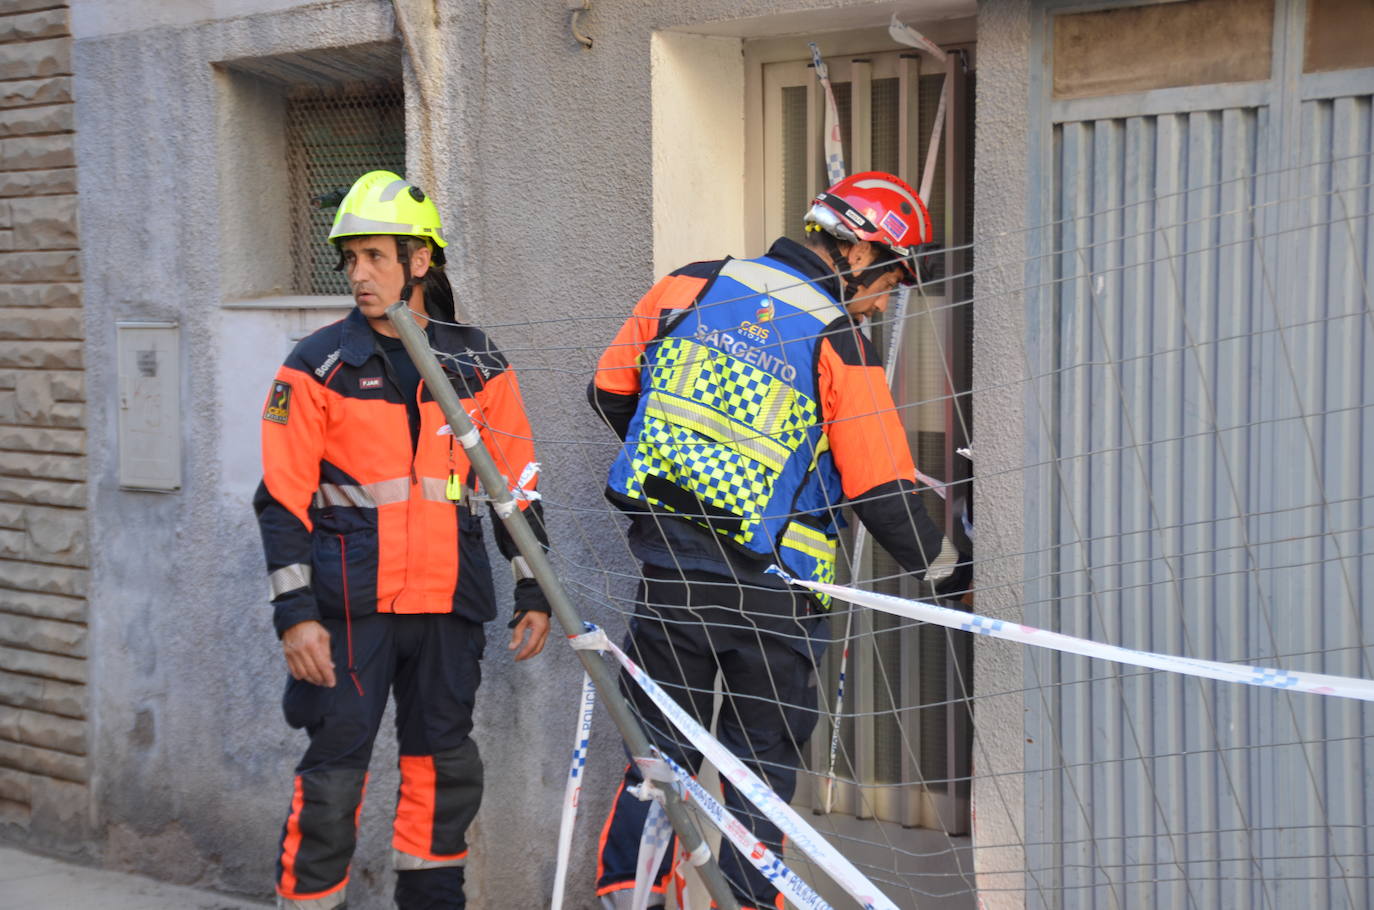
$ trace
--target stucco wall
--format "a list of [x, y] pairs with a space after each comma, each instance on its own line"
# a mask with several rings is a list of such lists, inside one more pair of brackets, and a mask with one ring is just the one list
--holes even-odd
[[[979, 266], [974, 278], [975, 322], [973, 365], [977, 546], [979, 554], [1018, 554], [1024, 552], [1024, 465], [1028, 463], [1024, 425], [1026, 363], [1025, 274], [1028, 235], [1026, 231], [1030, 139], [1025, 115], [1030, 99], [1029, 0], [985, 0], [979, 4], [974, 240]], [[975, 641], [975, 683], [979, 696], [975, 725], [973, 838], [981, 901], [987, 910], [1024, 907], [1024, 784], [1020, 774], [1024, 767], [1023, 648], [979, 636]], [[1021, 619], [1023, 565], [1019, 557], [1000, 557], [978, 563], [978, 612], [1012, 622]]]
[[[745, 169], [745, 74], [742, 42], [735, 38], [665, 32], [652, 37], [653, 122], [652, 126], [655, 274], [662, 274], [688, 262], [717, 258], [725, 254], [745, 255], [743, 195], [737, 191], [743, 182]], [[696, 154], [682, 155], [683, 148], [696, 149]]]
[[[225, 308], [218, 240], [219, 148], [254, 123], [220, 124], [214, 61], [389, 39], [395, 35], [390, 5], [380, 0], [345, 0], [281, 10], [282, 3], [216, 4], [172, 22], [131, 2], [128, 17], [146, 16], [147, 29], [91, 14], [76, 37], [82, 172], [102, 175], [83, 187], [91, 371], [94, 505], [93, 649], [100, 684], [93, 700], [100, 833], [95, 844], [110, 865], [244, 893], [265, 893], [292, 769], [305, 737], [286, 729], [277, 706], [285, 672], [270, 627], [259, 543], [249, 502], [257, 477], [257, 423], [268, 378], [296, 335], [332, 317], [317, 310]], [[412, 141], [426, 112], [439, 123], [432, 186], [452, 238], [450, 269], [464, 314], [487, 327], [515, 363], [538, 435], [558, 560], [572, 580], [586, 564], [627, 574], [573, 591], [589, 618], [618, 632], [624, 620], [604, 604], [631, 591], [629, 554], [605, 547], [621, 535], [618, 518], [570, 512], [573, 504], [598, 503], [611, 450], [582, 398], [596, 351], [655, 277], [651, 39], [656, 31], [700, 22], [820, 9], [834, 0], [715, 0], [679, 5], [597, 0], [582, 26], [596, 41], [590, 52], [573, 40], [560, 4], [472, 4], [440, 0], [437, 58], [443, 65], [423, 105], [408, 67], [407, 100]], [[493, 624], [476, 722], [489, 773], [485, 807], [473, 831], [470, 893], [475, 907], [536, 906], [546, 900], [581, 667], [559, 640], [531, 664], [513, 665]], [[117, 319], [175, 318], [181, 325], [186, 484], [178, 494], [123, 493], [116, 484], [112, 343]], [[355, 869], [355, 909], [387, 907], [387, 824], [395, 781], [392, 750], [378, 748]], [[589, 893], [596, 833], [624, 758], [617, 737], [603, 718], [595, 730], [573, 870], [572, 894]], [[507, 605], [509, 581], [498, 572], [499, 598]]]
[[[270, 628], [262, 559], [249, 501], [258, 475], [256, 423], [270, 375], [288, 350], [289, 340], [339, 314], [222, 309], [219, 245], [220, 145], [262, 125], [250, 120], [220, 132], [218, 83], [211, 61], [391, 38], [391, 15], [381, 3], [352, 3], [182, 27], [123, 31], [113, 36], [77, 32], [78, 118], [91, 132], [78, 143], [78, 162], [99, 177], [82, 186], [82, 221], [95, 242], [84, 251], [91, 289], [87, 318], [93, 440], [92, 665], [93, 766], [97, 825], [94, 847], [106, 866], [265, 897], [290, 777], [303, 737], [284, 726], [277, 708], [285, 674]], [[113, 352], [116, 322], [131, 319], [168, 319], [180, 324], [183, 410], [178, 415], [184, 447], [182, 491], [169, 494], [126, 491], [117, 486], [117, 407]], [[360, 876], [381, 875], [375, 818]], [[385, 773], [371, 792], [388, 792]], [[250, 260], [236, 264], [245, 271], [263, 267]], [[383, 799], [373, 799], [368, 815], [375, 816]]]

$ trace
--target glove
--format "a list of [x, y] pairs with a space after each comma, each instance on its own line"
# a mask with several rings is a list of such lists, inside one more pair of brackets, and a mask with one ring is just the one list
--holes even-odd
[[938, 584], [948, 579], [954, 572], [961, 559], [957, 550], [946, 535], [941, 540], [941, 548], [935, 559], [929, 562], [925, 574], [925, 580], [932, 585]]

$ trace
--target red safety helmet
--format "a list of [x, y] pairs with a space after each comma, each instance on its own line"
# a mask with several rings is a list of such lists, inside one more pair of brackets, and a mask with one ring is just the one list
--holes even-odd
[[805, 217], [805, 222], [841, 240], [850, 242], [867, 241], [879, 244], [893, 251], [906, 275], [904, 283], [913, 284], [917, 281], [916, 266], [912, 258], [914, 247], [931, 241], [933, 235], [928, 211], [916, 191], [898, 177], [884, 172], [870, 171], [850, 175], [816, 196]]

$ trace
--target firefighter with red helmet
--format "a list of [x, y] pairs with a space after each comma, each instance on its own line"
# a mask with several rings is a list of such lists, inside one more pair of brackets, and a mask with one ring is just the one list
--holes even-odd
[[[452, 385], [542, 541], [537, 464], [515, 373], [484, 332], [455, 320], [452, 289], [441, 269], [446, 243], [435, 204], [419, 189], [392, 172], [373, 171], [360, 178], [341, 202], [330, 234], [357, 305], [346, 317], [302, 339], [276, 374], [262, 416], [263, 479], [254, 501], [265, 551], [276, 627], [290, 674], [283, 700], [286, 721], [309, 734], [309, 745], [296, 769], [290, 807], [278, 846], [276, 888], [279, 908], [322, 910], [343, 906], [372, 748], [390, 693], [395, 699], [400, 781], [392, 840], [396, 905], [403, 910], [462, 909], [467, 828], [477, 812], [483, 788], [483, 765], [470, 732], [488, 621], [496, 617], [493, 581], [483, 534], [475, 472], [385, 312], [397, 300], [407, 301]], [[515, 575], [515, 615], [509, 647], [520, 661], [539, 654], [547, 638], [549, 606], [501, 521], [492, 520], [497, 543]]]
[[[760, 258], [692, 263], [663, 278], [643, 297], [601, 358], [588, 392], [591, 404], [625, 443], [610, 470], [606, 496], [631, 517], [630, 546], [644, 570], [626, 651], [708, 729], [712, 726], [716, 679], [721, 677], [723, 699], [715, 724], [721, 742], [750, 764], [784, 801], [793, 797], [800, 754], [816, 722], [815, 664], [825, 644], [829, 599], [795, 590], [766, 569], [775, 564], [794, 577], [834, 581], [841, 504], [850, 509], [905, 570], [932, 582], [950, 573], [957, 557], [921, 502], [915, 466], [875, 348], [858, 328], [864, 319], [883, 311], [894, 288], [915, 283], [914, 248], [932, 238], [925, 204], [907, 184], [889, 173], [854, 174], [817, 195], [807, 214], [805, 243], [780, 238]], [[607, 908], [629, 907], [646, 804], [630, 792], [641, 776], [632, 761], [602, 832], [597, 890]], [[623, 683], [656, 745], [682, 766], [696, 771], [702, 759], [634, 684]], [[720, 864], [743, 908], [782, 905], [776, 888], [743, 858], [728, 850]], [[762, 842], [779, 852], [781, 834], [725, 781], [725, 803]], [[666, 864], [653, 888], [660, 904], [667, 887]]]

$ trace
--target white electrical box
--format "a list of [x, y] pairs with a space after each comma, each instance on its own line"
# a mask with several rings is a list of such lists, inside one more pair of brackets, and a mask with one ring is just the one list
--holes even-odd
[[176, 322], [122, 322], [117, 324], [119, 469], [119, 483], [122, 488], [157, 491], [175, 491], [181, 489], [181, 430], [180, 407], [179, 330]]

